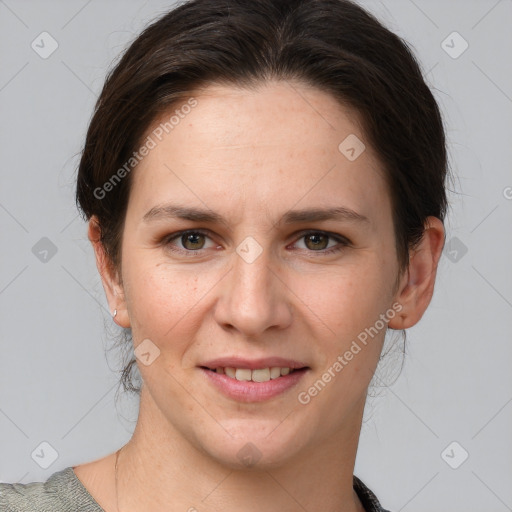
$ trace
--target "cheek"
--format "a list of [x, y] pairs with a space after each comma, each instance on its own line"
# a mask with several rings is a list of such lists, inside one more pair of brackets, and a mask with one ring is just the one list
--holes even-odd
[[297, 294], [312, 313], [311, 317], [318, 325], [315, 342], [323, 356], [315, 374], [307, 386], [300, 388], [299, 402], [318, 412], [311, 417], [322, 417], [322, 428], [335, 433], [340, 427], [340, 421], [345, 421], [347, 411], [359, 405], [373, 376], [379, 359], [386, 330], [386, 324], [381, 322], [380, 317], [389, 307], [388, 302], [390, 276], [376, 262], [356, 268], [338, 267], [337, 271], [331, 270], [325, 275], [317, 275], [307, 283], [305, 278], [300, 281], [300, 289]]
[[311, 277], [304, 276], [293, 283], [293, 289], [304, 305], [305, 311], [309, 311], [308, 316], [327, 334], [327, 338], [341, 343], [336, 343], [337, 348], [358, 335], [361, 331], [375, 323], [379, 316], [388, 306], [387, 301], [389, 293], [389, 274], [380, 266], [376, 263], [372, 263], [372, 258], [368, 258], [369, 264], [350, 265], [326, 268], [325, 272], [317, 273]]
[[163, 340], [166, 336], [170, 336], [173, 330], [186, 324], [187, 313], [193, 309], [201, 295], [203, 281], [196, 272], [181, 269], [177, 270], [159, 262], [152, 261], [148, 258], [139, 257], [127, 261], [125, 275], [125, 285], [126, 295], [134, 339], [138, 339], [142, 336], [157, 340]]

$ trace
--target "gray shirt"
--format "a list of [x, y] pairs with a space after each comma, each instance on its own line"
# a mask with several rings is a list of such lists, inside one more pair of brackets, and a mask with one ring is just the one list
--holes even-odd
[[[0, 483], [0, 512], [105, 512], [90, 494], [76, 475], [72, 467], [68, 467], [60, 471], [53, 473], [46, 482], [33, 482], [25, 484], [13, 483]], [[382, 508], [376, 497], [359, 478], [353, 476], [353, 487], [367, 512], [390, 512]]]

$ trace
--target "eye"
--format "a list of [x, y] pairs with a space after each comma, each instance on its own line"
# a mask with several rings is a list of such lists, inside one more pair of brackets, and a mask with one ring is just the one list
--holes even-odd
[[[337, 252], [350, 245], [350, 241], [344, 237], [326, 232], [322, 231], [310, 231], [301, 233], [299, 240], [304, 240], [305, 249], [309, 252], [317, 252], [321, 254], [328, 254]], [[329, 241], [338, 242], [333, 245], [329, 246]]]
[[203, 249], [214, 247], [216, 247], [212, 240], [211, 243], [208, 247], [205, 241], [211, 238], [202, 230], [188, 230], [177, 233], [174, 233], [163, 240], [163, 244], [172, 251], [186, 254], [192, 256], [196, 254]]

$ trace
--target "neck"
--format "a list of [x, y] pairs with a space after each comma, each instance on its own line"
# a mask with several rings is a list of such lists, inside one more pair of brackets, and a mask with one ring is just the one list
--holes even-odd
[[[300, 510], [322, 510], [331, 512], [365, 512], [353, 488], [353, 472], [362, 416], [362, 409], [356, 422], [358, 428], [346, 428], [348, 434], [341, 440], [339, 435], [293, 460], [288, 460], [284, 465], [258, 469], [232, 469], [196, 449], [162, 418], [159, 424], [145, 397], [141, 396], [141, 405], [136, 429], [130, 441], [118, 452], [116, 462], [116, 494], [119, 512], [151, 510], [157, 512], [220, 510], [224, 512], [244, 511], [293, 512]], [[333, 457], [332, 453], [339, 453], [339, 457]]]

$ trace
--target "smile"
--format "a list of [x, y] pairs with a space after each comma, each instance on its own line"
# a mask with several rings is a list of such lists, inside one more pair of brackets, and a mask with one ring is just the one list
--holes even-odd
[[288, 367], [272, 367], [268, 368], [254, 369], [227, 367], [218, 367], [214, 369], [209, 369], [219, 374], [224, 374], [233, 379], [240, 381], [264, 382], [288, 375], [295, 370]]
[[266, 401], [283, 394], [298, 385], [310, 367], [291, 369], [287, 367], [273, 367], [249, 369], [245, 368], [223, 367], [210, 368], [202, 366], [198, 368], [213, 388], [232, 400], [245, 403]]

